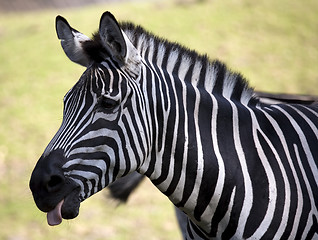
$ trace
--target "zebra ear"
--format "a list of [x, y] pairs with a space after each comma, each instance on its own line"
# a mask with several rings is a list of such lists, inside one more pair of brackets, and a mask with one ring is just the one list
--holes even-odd
[[99, 32], [102, 42], [103, 45], [110, 54], [112, 58], [117, 61], [124, 64], [127, 51], [127, 48], [123, 34], [120, 28], [118, 23], [113, 15], [109, 12], [105, 12], [102, 16], [100, 21]]
[[121, 29], [118, 23], [113, 15], [109, 12], [105, 12], [102, 16], [100, 21], [99, 34], [103, 45], [108, 52], [114, 60], [122, 64], [122, 68], [132, 77], [136, 79], [139, 75], [141, 67], [141, 57], [139, 53], [127, 36]]
[[92, 41], [88, 37], [76, 30], [72, 28], [69, 24], [66, 19], [60, 16], [56, 16], [56, 30], [58, 38], [61, 40], [61, 44], [64, 51], [70, 60], [74, 62], [87, 67], [90, 63], [90, 59], [88, 55], [84, 52], [82, 45], [82, 43], [88, 41]]

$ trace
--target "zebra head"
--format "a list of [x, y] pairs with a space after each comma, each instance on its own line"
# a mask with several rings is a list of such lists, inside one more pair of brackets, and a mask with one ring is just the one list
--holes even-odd
[[[88, 68], [69, 92], [64, 96], [64, 108], [62, 124], [34, 168], [30, 181], [30, 187], [36, 204], [41, 211], [48, 212], [48, 224], [53, 225], [59, 224], [63, 219], [70, 219], [78, 216], [80, 202], [102, 189], [118, 178], [138, 169], [146, 157], [149, 144], [145, 142], [147, 138], [145, 124], [139, 122], [135, 124], [137, 117], [143, 115], [143, 108], [144, 102], [141, 94], [135, 94], [140, 91], [137, 84], [140, 78], [141, 64], [141, 58], [136, 49], [119, 26], [115, 18], [109, 12], [105, 12], [102, 16], [100, 21], [99, 32], [91, 39], [71, 27], [65, 19], [59, 16], [56, 19], [56, 30], [62, 46], [69, 59]], [[136, 111], [140, 112], [135, 116]]]

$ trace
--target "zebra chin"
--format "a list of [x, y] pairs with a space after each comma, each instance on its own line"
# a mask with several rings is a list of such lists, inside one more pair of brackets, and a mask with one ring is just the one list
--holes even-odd
[[70, 178], [64, 175], [62, 167], [65, 162], [62, 150], [55, 150], [46, 156], [42, 156], [37, 163], [32, 173], [29, 184], [36, 206], [42, 211], [47, 213], [48, 225], [57, 225], [64, 219], [72, 219], [78, 217], [81, 199], [80, 195], [81, 189], [80, 185]]

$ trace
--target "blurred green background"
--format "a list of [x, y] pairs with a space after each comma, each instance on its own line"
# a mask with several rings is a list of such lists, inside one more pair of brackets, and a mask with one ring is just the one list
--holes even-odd
[[56, 15], [60, 14], [67, 18], [73, 27], [90, 36], [98, 27], [100, 16], [106, 10], [111, 11], [118, 20], [129, 20], [141, 25], [158, 35], [182, 44], [201, 53], [207, 53], [211, 59], [217, 58], [226, 63], [230, 68], [243, 74], [255, 89], [264, 91], [309, 94], [318, 95], [318, 0], [275, 0], [257, 1], [253, 0], [159, 1], [139, 1], [102, 4], [66, 9], [56, 9], [26, 12], [0, 12], [0, 187], [0, 239], [16, 240], [35, 239], [180, 239], [181, 236], [177, 227], [173, 209], [168, 200], [147, 181], [142, 184], [130, 199], [127, 205], [120, 205], [107, 198], [107, 189], [82, 203], [79, 217], [70, 221], [64, 221], [62, 225], [57, 227], [48, 227], [46, 221], [46, 216], [36, 208], [28, 187], [28, 181], [32, 170], [38, 158], [58, 128], [62, 118], [62, 100], [64, 95], [77, 81], [84, 69], [68, 60], [65, 55], [56, 36], [54, 23]]

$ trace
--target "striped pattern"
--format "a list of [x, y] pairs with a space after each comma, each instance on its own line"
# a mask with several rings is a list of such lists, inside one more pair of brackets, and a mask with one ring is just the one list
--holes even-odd
[[[224, 65], [217, 61], [211, 62], [207, 58], [173, 43], [160, 39], [129, 23], [123, 23], [121, 27], [142, 57], [141, 72], [137, 79], [133, 79], [109, 58], [88, 68], [79, 81], [65, 96], [64, 116], [62, 126], [47, 148], [45, 154], [55, 149], [63, 149], [68, 162], [63, 166], [65, 174], [77, 182], [82, 188], [81, 197], [83, 201], [118, 178], [136, 170], [149, 177], [152, 181], [176, 206], [184, 211], [190, 219], [187, 235], [189, 239], [212, 238], [286, 239], [291, 238], [302, 239], [311, 238], [318, 233], [317, 217], [318, 193], [318, 105], [268, 105], [260, 103], [241, 76], [228, 70]], [[107, 101], [116, 102], [116, 107], [106, 107]]]

